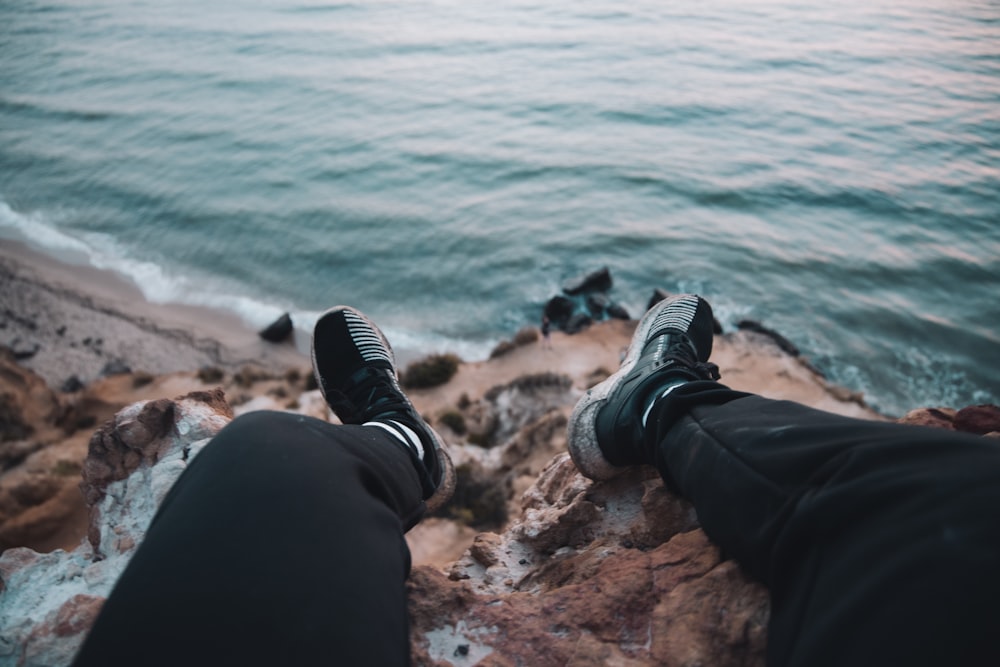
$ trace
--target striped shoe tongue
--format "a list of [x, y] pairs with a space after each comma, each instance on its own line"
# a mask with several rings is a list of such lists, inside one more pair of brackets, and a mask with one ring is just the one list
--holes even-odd
[[392, 364], [392, 360], [386, 347], [381, 337], [365, 320], [352, 311], [345, 311], [344, 315], [350, 336], [362, 359], [367, 362], [382, 361]]
[[689, 329], [695, 316], [698, 305], [698, 297], [694, 295], [683, 295], [675, 299], [656, 316], [650, 328], [650, 338], [667, 332], [671, 329], [678, 333], [686, 333]]

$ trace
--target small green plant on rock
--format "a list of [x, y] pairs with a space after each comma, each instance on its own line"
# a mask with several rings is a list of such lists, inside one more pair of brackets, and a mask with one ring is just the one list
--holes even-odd
[[504, 355], [514, 350], [516, 348], [516, 344], [506, 339], [502, 340], [494, 347], [489, 356], [490, 359], [494, 359]]
[[206, 384], [212, 384], [221, 382], [224, 379], [225, 373], [222, 369], [216, 366], [204, 366], [199, 369], [197, 376], [200, 381]]
[[503, 480], [487, 473], [478, 465], [463, 464], [456, 467], [456, 487], [452, 499], [439, 510], [435, 515], [454, 519], [480, 530], [495, 530], [507, 523], [508, 511], [506, 500], [508, 490]]
[[445, 384], [457, 373], [461, 360], [456, 354], [434, 354], [417, 361], [408, 365], [401, 378], [402, 386], [409, 389], [427, 388]]
[[54, 464], [51, 473], [57, 476], [74, 476], [80, 474], [82, 468], [79, 462], [61, 459]]
[[457, 435], [464, 435], [467, 431], [466, 421], [462, 413], [456, 410], [448, 410], [438, 416], [438, 421], [446, 426]]
[[539, 331], [536, 327], [530, 326], [521, 328], [515, 335], [513, 341], [516, 346], [522, 346], [537, 342], [540, 336]]
[[239, 386], [245, 388], [251, 387], [258, 382], [269, 380], [277, 379], [275, 375], [261, 367], [251, 364], [247, 364], [234, 374], [232, 380]]

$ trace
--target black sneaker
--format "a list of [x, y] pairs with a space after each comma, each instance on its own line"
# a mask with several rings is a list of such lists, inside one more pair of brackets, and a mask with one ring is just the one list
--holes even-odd
[[577, 403], [568, 426], [569, 451], [575, 464], [583, 474], [592, 479], [609, 479], [622, 472], [625, 466], [653, 463], [643, 450], [643, 419], [652, 402], [669, 386], [696, 380], [715, 380], [719, 378], [718, 367], [708, 362], [713, 342], [713, 315], [709, 303], [695, 294], [669, 297], [652, 307], [639, 322], [625, 359], [617, 372], [588, 391]]
[[442, 439], [420, 416], [399, 385], [393, 352], [389, 343], [379, 328], [358, 310], [345, 306], [337, 306], [326, 311], [318, 320], [314, 330], [312, 356], [314, 374], [325, 400], [343, 424], [361, 424], [372, 421], [386, 422], [391, 421], [403, 424], [418, 435], [424, 450], [422, 461], [417, 458], [415, 449], [410, 449], [418, 466], [428, 512], [434, 511], [450, 498], [455, 486], [455, 472], [451, 461], [444, 449]]

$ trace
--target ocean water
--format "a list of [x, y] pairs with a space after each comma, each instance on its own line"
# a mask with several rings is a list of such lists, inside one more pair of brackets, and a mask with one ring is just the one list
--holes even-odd
[[638, 317], [654, 287], [702, 293], [712, 301], [725, 327], [750, 317], [783, 333], [832, 379], [865, 394], [872, 405], [892, 415], [916, 406], [1000, 402], [1000, 5], [992, 0], [669, 0], [549, 0], [368, 0], [353, 3], [304, 0], [19, 0], [0, 4], [0, 234], [127, 275], [154, 301], [196, 303], [234, 310], [256, 327], [288, 309], [305, 329], [327, 305], [348, 302], [373, 315], [398, 347], [456, 350], [468, 359], [484, 358], [497, 340], [538, 319], [543, 305], [567, 277], [607, 265], [615, 278], [614, 296]]

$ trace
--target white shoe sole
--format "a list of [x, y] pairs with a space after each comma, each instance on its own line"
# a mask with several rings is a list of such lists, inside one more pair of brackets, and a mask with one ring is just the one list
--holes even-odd
[[572, 459], [580, 472], [590, 479], [605, 480], [613, 478], [629, 468], [614, 466], [606, 460], [598, 444], [596, 429], [597, 414], [609, 396], [635, 368], [656, 317], [674, 301], [676, 297], [668, 297], [650, 309], [642, 318], [637, 326], [625, 358], [618, 371], [599, 384], [588, 390], [575, 406], [568, 424], [568, 448]]

